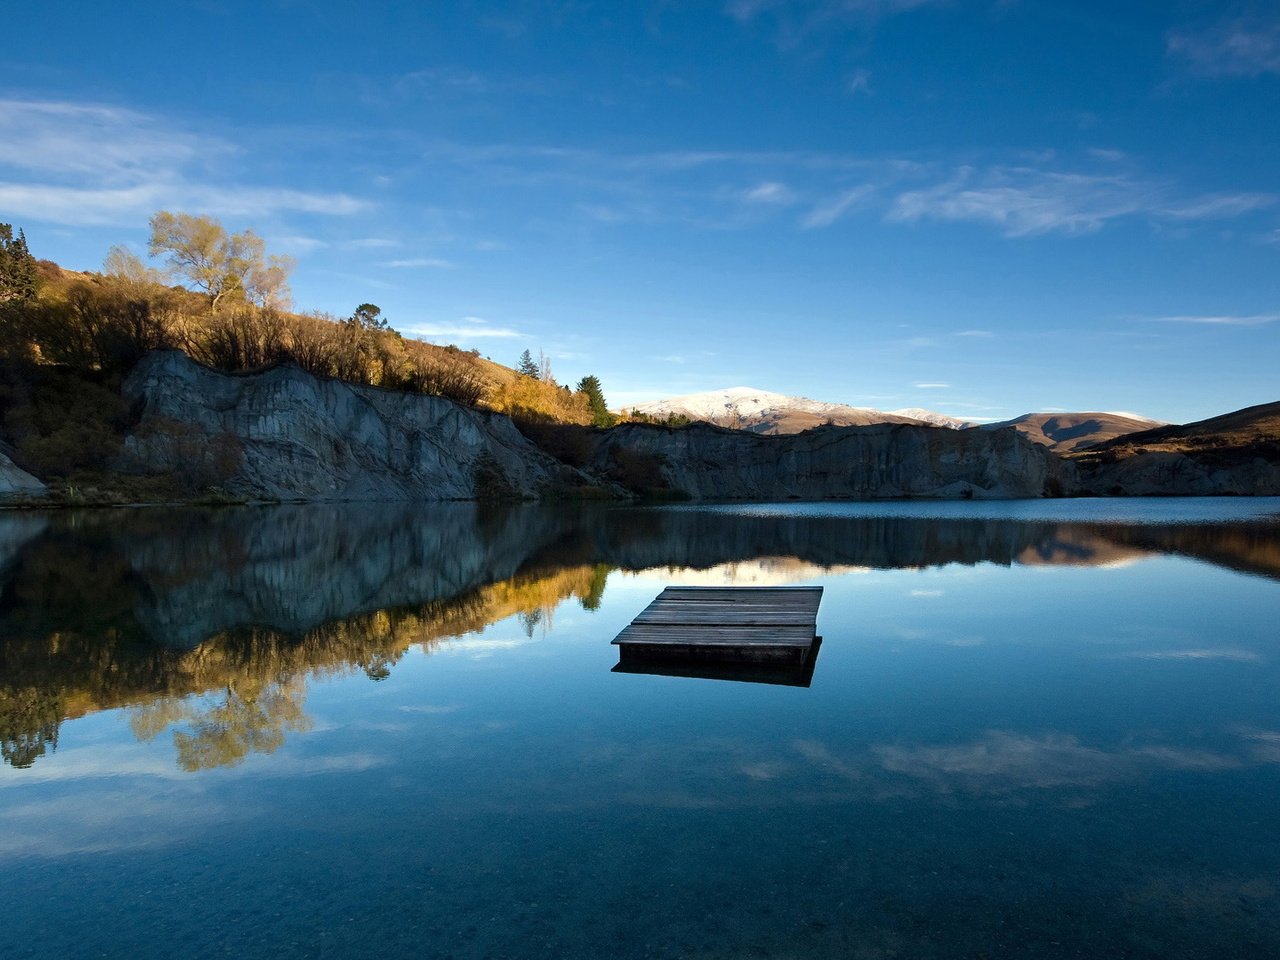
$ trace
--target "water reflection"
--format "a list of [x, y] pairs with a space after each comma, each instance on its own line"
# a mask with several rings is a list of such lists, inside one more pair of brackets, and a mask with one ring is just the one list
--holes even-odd
[[100, 710], [128, 706], [134, 733], [144, 741], [170, 733], [183, 770], [236, 764], [252, 753], [271, 753], [290, 731], [307, 730], [307, 678], [362, 670], [373, 681], [387, 677], [409, 648], [429, 649], [513, 616], [531, 637], [570, 598], [589, 611], [599, 606], [611, 570], [711, 570], [715, 582], [784, 582], [827, 570], [926, 568], [945, 564], [1122, 565], [1169, 552], [1280, 580], [1280, 543], [1273, 520], [1167, 526], [1101, 523], [842, 515], [732, 514], [704, 510], [378, 505], [0, 515], [0, 751], [9, 765], [26, 768], [57, 746], [62, 722]]

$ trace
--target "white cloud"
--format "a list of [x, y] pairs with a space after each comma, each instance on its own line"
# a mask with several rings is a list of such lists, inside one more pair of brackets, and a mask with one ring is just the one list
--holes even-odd
[[1256, 652], [1239, 648], [1197, 648], [1193, 649], [1179, 649], [1140, 651], [1116, 655], [1121, 659], [1131, 659], [1165, 661], [1203, 660], [1223, 660], [1239, 662], [1261, 662], [1262, 657]]
[[273, 236], [268, 238], [269, 247], [300, 255], [305, 255], [320, 249], [328, 248], [329, 243], [321, 239], [300, 235], [294, 236]]
[[995, 338], [994, 332], [988, 330], [974, 329], [969, 330], [959, 331], [953, 335], [960, 337], [979, 338]]
[[790, 46], [817, 30], [854, 26], [867, 26], [879, 20], [933, 4], [942, 3], [946, 0], [730, 0], [725, 7], [726, 13], [741, 22], [748, 22], [767, 16], [777, 23], [780, 43]]
[[258, 216], [269, 213], [288, 212], [346, 215], [365, 209], [367, 204], [343, 194], [317, 194], [287, 189], [244, 187], [216, 187], [180, 182], [143, 184], [119, 188], [86, 188], [0, 182], [0, 211], [7, 215], [71, 226], [139, 223], [159, 209], [174, 207], [219, 216]]
[[865, 184], [845, 191], [834, 198], [814, 208], [801, 222], [801, 226], [806, 229], [812, 229], [830, 226], [875, 191], [874, 185]]
[[962, 167], [951, 180], [930, 188], [900, 193], [887, 217], [892, 221], [916, 222], [924, 219], [985, 222], [998, 226], [1006, 236], [1015, 237], [1057, 232], [1076, 234], [1097, 231], [1109, 220], [1149, 209], [1154, 188], [1121, 176], [1101, 176], [1071, 173], [1048, 172], [1032, 168], [997, 167], [979, 175], [972, 167]]
[[859, 68], [854, 73], [849, 82], [848, 88], [851, 93], [856, 94], [861, 93], [870, 95], [872, 92], [870, 81], [871, 75], [870, 71], [864, 68]]
[[744, 199], [752, 203], [775, 204], [786, 204], [794, 201], [794, 193], [783, 183], [775, 181], [765, 181], [747, 191], [744, 195]]
[[371, 249], [390, 248], [399, 246], [398, 241], [385, 238], [375, 237], [370, 237], [351, 240], [343, 244], [344, 247], [351, 249]]
[[519, 338], [526, 335], [512, 328], [491, 326], [484, 322], [477, 323], [474, 318], [466, 318], [462, 322], [448, 323], [423, 323], [408, 325], [402, 328], [402, 332], [408, 335], [431, 339], [450, 338], [465, 340], [486, 339], [506, 339]]
[[318, 193], [282, 187], [216, 184], [210, 168], [242, 153], [223, 139], [174, 127], [152, 115], [102, 104], [61, 101], [0, 100], [0, 215], [65, 225], [136, 224], [160, 208], [173, 207], [221, 216], [257, 216], [279, 212], [346, 215], [368, 208], [366, 203], [343, 193]]
[[233, 146], [216, 138], [167, 129], [153, 117], [127, 109], [92, 103], [0, 99], [0, 164], [41, 173], [89, 176], [107, 183], [122, 183], [150, 175], [154, 170], [183, 165], [211, 155], [235, 153]]
[[917, 389], [949, 389], [951, 384], [944, 382], [920, 382], [913, 385]]
[[390, 268], [405, 269], [423, 268], [446, 269], [452, 269], [457, 265], [446, 259], [431, 257], [415, 257], [417, 258], [400, 259], [383, 262], [382, 266]]
[[1167, 38], [1167, 51], [1169, 55], [1183, 60], [1191, 72], [1208, 77], [1249, 77], [1280, 72], [1280, 21], [1266, 22], [1256, 19], [1239, 19], [1221, 23], [1211, 29], [1200, 32], [1173, 32]]
[[1227, 219], [1274, 205], [1279, 198], [1275, 194], [1257, 193], [1237, 193], [1235, 194], [1215, 194], [1196, 198], [1175, 206], [1168, 207], [1162, 211], [1165, 215], [1174, 219], [1188, 220], [1211, 219]]
[[1123, 150], [1108, 148], [1090, 148], [1087, 152], [1092, 157], [1096, 159], [1108, 162], [1119, 162], [1127, 159], [1127, 155]]
[[1246, 327], [1261, 326], [1280, 321], [1280, 314], [1256, 314], [1254, 315], [1191, 315], [1150, 318], [1151, 322], [1193, 324], [1220, 326], [1235, 326]]

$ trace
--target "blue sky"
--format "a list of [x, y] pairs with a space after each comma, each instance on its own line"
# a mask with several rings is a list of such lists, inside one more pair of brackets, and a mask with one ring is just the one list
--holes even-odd
[[524, 348], [546, 351], [561, 382], [596, 373], [613, 405], [738, 384], [887, 409], [919, 405], [963, 417], [1000, 419], [1031, 410], [1125, 410], [1181, 422], [1280, 397], [1280, 6], [1257, 4], [1053, 0], [719, 0], [712, 2], [323, 3], [206, 1], [189, 3], [23, 4], [5, 12], [6, 56], [0, 66], [0, 220], [24, 226], [34, 253], [76, 269], [96, 269], [113, 242], [145, 251], [147, 217], [160, 208], [214, 214], [231, 229], [251, 228], [296, 259], [294, 305], [343, 315], [372, 300], [402, 333], [464, 345], [511, 365]]

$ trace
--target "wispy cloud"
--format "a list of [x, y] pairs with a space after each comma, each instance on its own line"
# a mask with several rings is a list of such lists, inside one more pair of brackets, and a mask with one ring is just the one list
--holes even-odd
[[764, 19], [774, 27], [776, 44], [785, 49], [797, 46], [809, 37], [834, 30], [854, 28], [864, 29], [885, 18], [931, 5], [941, 4], [947, 0], [730, 0], [725, 7], [726, 13], [743, 24]]
[[745, 192], [744, 199], [750, 203], [767, 204], [787, 204], [794, 201], [794, 194], [785, 184], [777, 181], [767, 181], [759, 184]]
[[1110, 220], [1150, 209], [1156, 191], [1148, 185], [1122, 176], [1106, 176], [1050, 171], [1026, 167], [998, 167], [982, 172], [963, 166], [951, 180], [927, 189], [900, 193], [887, 217], [892, 221], [916, 222], [924, 219], [985, 222], [997, 226], [1006, 236], [1017, 237], [1056, 232], [1076, 234], [1096, 231]]
[[844, 191], [834, 198], [819, 204], [801, 221], [801, 226], [806, 229], [812, 229], [830, 226], [875, 192], [875, 187], [869, 184], [865, 184]]
[[405, 269], [431, 268], [436, 269], [452, 269], [456, 267], [455, 263], [446, 259], [431, 257], [414, 257], [416, 258], [398, 259], [384, 262], [380, 265], [388, 268]]
[[938, 389], [948, 389], [951, 387], [951, 383], [942, 382], [919, 382], [912, 385], [917, 389], [931, 390]]
[[346, 241], [343, 246], [350, 249], [374, 249], [393, 248], [399, 245], [398, 241], [386, 238], [374, 237], [368, 237]]
[[988, 330], [976, 329], [957, 331], [954, 335], [959, 337], [976, 338], [985, 338], [990, 339], [996, 336], [994, 332]]
[[854, 73], [849, 82], [848, 88], [850, 93], [857, 94], [861, 93], [869, 95], [873, 92], [871, 86], [871, 75], [870, 71], [864, 68], [859, 68]]
[[744, 151], [705, 149], [647, 152], [614, 152], [570, 146], [436, 144], [424, 150], [433, 162], [450, 167], [454, 175], [497, 190], [508, 189], [547, 198], [587, 222], [603, 226], [678, 224], [693, 229], [751, 229], [799, 205], [805, 210], [794, 221], [801, 230], [823, 229], [852, 216], [875, 217], [894, 223], [969, 222], [985, 224], [1012, 238], [1055, 234], [1082, 235], [1098, 231], [1114, 221], [1130, 217], [1187, 224], [1246, 215], [1280, 202], [1275, 194], [1246, 190], [1203, 194], [1142, 172], [1137, 162], [1116, 151], [1086, 150], [1072, 157], [1057, 151], [1025, 151], [962, 164], [907, 156], [870, 156], [838, 151]]
[[1238, 648], [1188, 648], [1184, 649], [1152, 650], [1138, 651], [1115, 655], [1119, 659], [1129, 659], [1169, 661], [1226, 660], [1240, 662], [1261, 662], [1262, 657], [1254, 651]]
[[1254, 327], [1266, 325], [1280, 321], [1280, 313], [1272, 314], [1237, 315], [1186, 315], [1149, 318], [1150, 322], [1207, 325], [1216, 326]]
[[66, 225], [135, 223], [162, 207], [177, 207], [223, 216], [261, 215], [265, 213], [290, 212], [343, 215], [366, 209], [368, 204], [344, 193], [312, 192], [285, 187], [219, 183], [214, 168], [241, 158], [242, 150], [223, 139], [177, 127], [156, 116], [116, 106], [82, 102], [0, 99], [0, 214]]
[[405, 334], [429, 339], [450, 338], [465, 341], [480, 339], [510, 339], [526, 337], [524, 333], [509, 327], [497, 327], [478, 317], [463, 317], [459, 321], [439, 323], [421, 323], [405, 325], [401, 330]]
[[272, 249], [278, 249], [292, 254], [305, 255], [328, 247], [330, 243], [317, 238], [301, 235], [288, 235], [284, 236], [272, 236], [267, 238], [268, 242]]
[[1280, 20], [1266, 21], [1259, 18], [1228, 20], [1204, 31], [1174, 31], [1167, 36], [1167, 51], [1170, 56], [1182, 60], [1191, 72], [1206, 77], [1249, 77], [1280, 72]]
[[1171, 218], [1181, 220], [1228, 219], [1275, 205], [1280, 198], [1271, 193], [1237, 193], [1233, 194], [1214, 194], [1192, 199], [1183, 203], [1165, 208], [1162, 213]]
[[160, 208], [174, 207], [221, 216], [260, 216], [267, 213], [290, 212], [336, 215], [352, 214], [367, 208], [365, 203], [343, 194], [318, 194], [281, 188], [220, 187], [181, 182], [140, 184], [132, 187], [108, 188], [90, 188], [0, 182], [0, 211], [8, 215], [71, 226], [114, 224], [135, 225]]

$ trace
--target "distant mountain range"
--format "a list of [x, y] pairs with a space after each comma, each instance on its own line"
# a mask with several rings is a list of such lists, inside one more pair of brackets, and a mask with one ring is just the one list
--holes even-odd
[[733, 387], [728, 389], [698, 393], [640, 404], [627, 408], [658, 418], [679, 415], [724, 426], [762, 434], [793, 434], [821, 425], [858, 426], [879, 423], [927, 424], [956, 429], [971, 425], [964, 421], [920, 408], [890, 411], [825, 402], [747, 387]]
[[813, 400], [747, 387], [735, 387], [722, 390], [703, 392], [636, 405], [633, 409], [658, 418], [678, 415], [760, 434], [793, 434], [822, 425], [855, 426], [884, 423], [925, 424], [951, 429], [977, 428], [991, 430], [1012, 427], [1034, 441], [1060, 453], [1078, 452], [1093, 444], [1165, 425], [1158, 421], [1127, 414], [1098, 412], [1072, 413], [1030, 413], [998, 423], [978, 424], [922, 408], [908, 408], [889, 411]]

